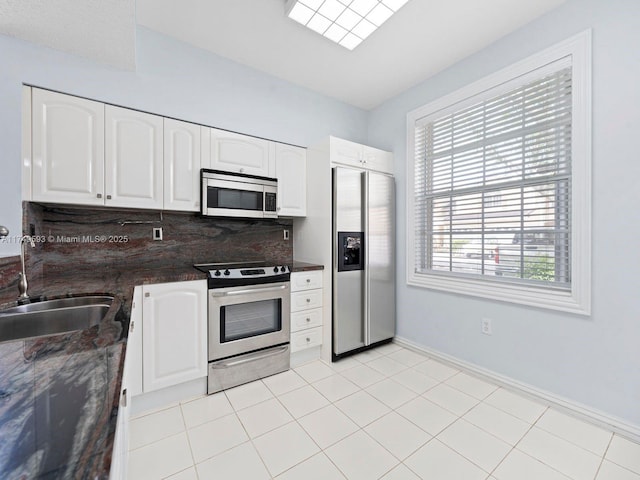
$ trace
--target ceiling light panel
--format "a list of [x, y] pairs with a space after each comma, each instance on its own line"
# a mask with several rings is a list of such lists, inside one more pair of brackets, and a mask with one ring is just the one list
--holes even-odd
[[288, 0], [285, 9], [286, 13], [290, 18], [348, 49], [352, 50], [379, 27], [409, 0]]

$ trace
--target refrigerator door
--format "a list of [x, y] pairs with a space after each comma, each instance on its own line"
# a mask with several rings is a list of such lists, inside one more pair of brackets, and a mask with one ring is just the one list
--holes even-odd
[[334, 167], [333, 172], [333, 353], [337, 355], [356, 349], [365, 345], [364, 315], [364, 294], [365, 278], [364, 261], [359, 268], [349, 269], [338, 269], [338, 263], [353, 265], [354, 262], [338, 261], [345, 248], [359, 241], [361, 249], [366, 253], [366, 245], [362, 245], [363, 236], [363, 216], [362, 212], [363, 188], [362, 172], [346, 168]]
[[365, 289], [365, 303], [368, 322], [366, 345], [392, 338], [395, 334], [395, 190], [394, 177], [374, 172], [365, 172], [365, 192], [366, 204], [364, 213], [365, 233], [366, 282]]

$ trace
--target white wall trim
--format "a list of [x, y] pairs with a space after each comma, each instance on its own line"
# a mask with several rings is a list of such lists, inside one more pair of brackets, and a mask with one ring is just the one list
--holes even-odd
[[640, 442], [640, 425], [631, 424], [622, 419], [585, 405], [498, 373], [428, 347], [423, 346], [401, 337], [395, 337], [393, 342], [411, 350], [424, 354], [456, 368], [484, 379], [490, 382], [514, 391], [529, 398], [560, 410], [581, 420], [586, 421], [626, 437], [635, 442]]
[[22, 153], [22, 166], [21, 170], [22, 196], [22, 201], [30, 201], [32, 198], [32, 186], [31, 182], [32, 176], [32, 163], [31, 165], [32, 154], [32, 88], [23, 84], [22, 91], [22, 111], [21, 122], [22, 137], [21, 141]]
[[[406, 200], [407, 209], [406, 236], [406, 281], [408, 285], [468, 295], [584, 315], [591, 315], [591, 221], [592, 211], [591, 201], [592, 99], [592, 51], [591, 30], [586, 30], [547, 49], [409, 112], [407, 116], [406, 130], [407, 158], [405, 163], [407, 183]], [[453, 107], [457, 108], [477, 95], [498, 88], [505, 88], [513, 82], [525, 81], [532, 72], [547, 69], [556, 61], [571, 58], [573, 101], [572, 122], [572, 192], [571, 209], [572, 213], [571, 238], [571, 291], [563, 291], [483, 278], [469, 278], [439, 273], [417, 273], [414, 268], [416, 247], [415, 232], [414, 178], [415, 124], [421, 119]]]
[[175, 406], [207, 395], [207, 377], [200, 378], [168, 387], [134, 396], [131, 399], [131, 416], [132, 418], [149, 414]]

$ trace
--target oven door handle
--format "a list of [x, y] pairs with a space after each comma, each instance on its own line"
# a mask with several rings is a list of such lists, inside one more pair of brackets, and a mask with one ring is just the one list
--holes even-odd
[[222, 292], [218, 292], [210, 289], [210, 295], [216, 297], [220, 297], [240, 295], [259, 293], [271, 291], [276, 291], [283, 290], [287, 289], [287, 285], [282, 285], [274, 287], [265, 287], [250, 289], [241, 290], [237, 290]]
[[258, 352], [251, 354], [242, 355], [243, 358], [235, 360], [223, 361], [218, 361], [211, 364], [210, 368], [219, 369], [228, 368], [246, 363], [251, 362], [272, 356], [276, 355], [281, 354], [286, 351], [289, 347], [289, 345], [285, 345], [273, 350], [273, 348], [263, 352]]

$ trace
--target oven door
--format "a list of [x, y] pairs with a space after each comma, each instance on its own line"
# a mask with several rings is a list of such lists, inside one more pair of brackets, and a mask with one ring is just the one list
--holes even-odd
[[222, 288], [209, 290], [209, 361], [241, 354], [289, 342], [290, 332], [290, 291], [289, 282]]
[[265, 218], [265, 194], [263, 185], [214, 179], [209, 179], [203, 178], [203, 215], [212, 216], [219, 216], [253, 218]]

